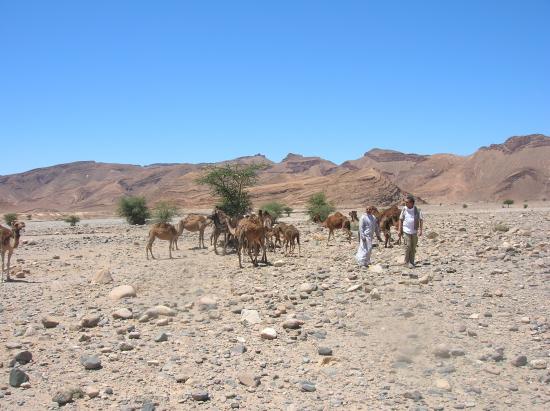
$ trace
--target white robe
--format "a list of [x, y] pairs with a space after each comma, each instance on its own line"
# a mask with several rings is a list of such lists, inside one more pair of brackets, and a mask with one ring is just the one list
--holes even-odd
[[359, 226], [360, 244], [357, 251], [356, 255], [356, 259], [359, 264], [365, 266], [370, 264], [370, 259], [372, 250], [373, 236], [375, 232], [379, 237], [380, 233], [378, 223], [376, 219], [373, 215], [363, 214], [359, 222]]

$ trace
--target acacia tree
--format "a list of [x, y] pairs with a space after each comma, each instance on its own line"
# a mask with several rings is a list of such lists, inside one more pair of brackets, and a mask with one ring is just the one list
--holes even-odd
[[251, 209], [252, 205], [250, 195], [246, 189], [256, 184], [258, 179], [258, 171], [266, 167], [262, 164], [252, 164], [248, 165], [236, 164], [227, 164], [222, 166], [213, 166], [208, 168], [203, 176], [197, 179], [197, 183], [209, 186], [213, 195], [219, 197], [218, 207], [230, 216], [236, 216], [248, 213]]

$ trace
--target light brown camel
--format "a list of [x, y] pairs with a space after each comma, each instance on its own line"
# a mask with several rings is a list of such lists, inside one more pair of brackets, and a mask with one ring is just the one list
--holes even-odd
[[329, 229], [329, 234], [327, 240], [327, 245], [328, 247], [331, 235], [334, 239], [334, 229], [342, 229], [347, 232], [348, 237], [348, 241], [351, 242], [351, 224], [348, 218], [341, 213], [337, 212], [328, 217], [324, 222], [323, 226]]
[[274, 246], [279, 245], [281, 248], [282, 246], [281, 238], [285, 239], [284, 238], [284, 229], [289, 225], [283, 222], [279, 222], [273, 227], [272, 232], [274, 240]]
[[[207, 226], [212, 223], [210, 216], [206, 216], [195, 214], [190, 214], [184, 219], [180, 220], [177, 226], [178, 238], [182, 235], [184, 229], [193, 232], [199, 232], [199, 244], [198, 248], [206, 248], [204, 241], [204, 232]], [[175, 249], [178, 250], [177, 237], [174, 243]]]
[[235, 236], [235, 232], [238, 221], [239, 220], [235, 218], [231, 218], [220, 209], [216, 209], [213, 214], [208, 217], [213, 221], [214, 227], [211, 237], [211, 244], [213, 244], [216, 256], [218, 254], [217, 247], [218, 239], [222, 233], [224, 236], [224, 242], [223, 255], [225, 255], [227, 246], [229, 242], [230, 238]]
[[[243, 269], [241, 255], [246, 250], [255, 268], [258, 266], [258, 256], [261, 249], [262, 253], [262, 257], [261, 262], [267, 264], [266, 246], [265, 241], [267, 229], [264, 222], [258, 217], [252, 214], [252, 216], [244, 218], [238, 222], [235, 232], [238, 244], [237, 248], [237, 252], [239, 260], [239, 267]], [[233, 229], [229, 223], [230, 231]]]
[[7, 260], [7, 264], [6, 281], [9, 282], [10, 280], [10, 263], [13, 252], [18, 246], [20, 242], [21, 231], [25, 228], [25, 222], [12, 222], [12, 227], [11, 229], [1, 226], [0, 227], [0, 251], [2, 262], [2, 269], [0, 273], [0, 283], [4, 281], [4, 270], [5, 254], [8, 253]]
[[298, 256], [300, 257], [301, 252], [300, 239], [300, 235], [299, 231], [294, 225], [288, 225], [284, 228], [283, 233], [284, 237], [285, 255], [293, 254], [295, 249], [295, 243], [299, 244], [298, 245]]
[[178, 238], [178, 233], [176, 229], [172, 224], [168, 223], [157, 223], [150, 228], [147, 245], [146, 246], [146, 256], [149, 260], [149, 252], [154, 260], [155, 257], [152, 252], [152, 245], [157, 237], [162, 240], [169, 241], [169, 256], [170, 260], [173, 257], [171, 253], [174, 241]]

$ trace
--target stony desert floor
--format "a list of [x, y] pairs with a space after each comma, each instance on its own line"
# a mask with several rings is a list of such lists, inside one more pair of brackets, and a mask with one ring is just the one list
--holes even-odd
[[[249, 261], [239, 270], [236, 255], [216, 256], [211, 248], [197, 249], [198, 235], [185, 232], [170, 260], [166, 241], [156, 241], [153, 247], [157, 260], [145, 259], [146, 227], [132, 227], [119, 220], [86, 220], [73, 229], [63, 222], [28, 221], [21, 247], [15, 251], [15, 273], [25, 277], [0, 285], [0, 409], [52, 410], [67, 402], [63, 409], [164, 410], [209, 409], [292, 410], [365, 409], [424, 410], [473, 409], [478, 410], [542, 410], [550, 408], [550, 287], [550, 209], [449, 209], [445, 207], [425, 207], [425, 232], [418, 245], [418, 268], [410, 270], [401, 265], [403, 248], [374, 248], [372, 268], [362, 269], [355, 265], [356, 238], [349, 244], [340, 233], [328, 248], [325, 242], [327, 232], [298, 214], [281, 220], [295, 223], [301, 231], [301, 257], [269, 253], [270, 266], [253, 268]], [[123, 285], [133, 286], [136, 296], [117, 299], [112, 290]], [[277, 332], [274, 339], [261, 338], [267, 327]], [[494, 230], [499, 223], [509, 228], [506, 232]]]

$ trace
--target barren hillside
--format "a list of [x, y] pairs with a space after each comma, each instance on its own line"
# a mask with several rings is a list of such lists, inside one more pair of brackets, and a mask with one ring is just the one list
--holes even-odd
[[[409, 191], [430, 202], [496, 201], [509, 197], [518, 201], [548, 198], [550, 194], [550, 138], [541, 134], [510, 138], [503, 143], [481, 148], [470, 156], [459, 156], [451, 154], [417, 155], [378, 149], [369, 150], [361, 158], [338, 165], [318, 157], [306, 157], [290, 153], [279, 163], [274, 163], [261, 154], [227, 161], [246, 163], [263, 163], [268, 166], [260, 175], [260, 184], [252, 190], [255, 203], [276, 199], [292, 205], [301, 205], [315, 191], [325, 191], [330, 199], [341, 205], [355, 206], [369, 202], [379, 205], [385, 205], [396, 201]], [[23, 173], [0, 177], [0, 211], [34, 212], [39, 211], [108, 211], [113, 209], [118, 198], [124, 195], [144, 195], [151, 203], [161, 199], [173, 200], [183, 207], [209, 207], [215, 201], [206, 188], [194, 183], [209, 164], [157, 164], [145, 166], [99, 163], [91, 161], [83, 161], [32, 170]]]

